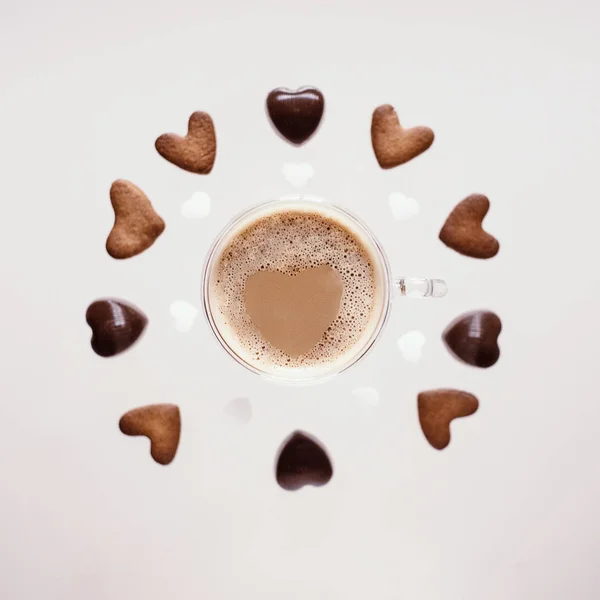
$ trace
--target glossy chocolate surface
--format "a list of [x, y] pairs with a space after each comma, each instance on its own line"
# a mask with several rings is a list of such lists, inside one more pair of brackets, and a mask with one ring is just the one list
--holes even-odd
[[321, 120], [324, 109], [324, 96], [317, 88], [305, 87], [295, 91], [284, 88], [279, 88], [270, 92], [267, 98], [267, 111], [274, 126], [283, 137], [294, 144], [299, 145], [309, 139], [316, 130]]
[[443, 340], [452, 354], [465, 363], [482, 368], [488, 368], [496, 363], [500, 355], [500, 351], [497, 340], [502, 328], [501, 320], [495, 313], [487, 311], [474, 311], [461, 316], [451, 323], [443, 334]]
[[289, 491], [297, 490], [306, 485], [321, 486], [327, 484], [333, 474], [333, 469], [328, 456], [322, 447], [314, 440], [300, 432], [295, 432], [288, 440], [281, 451], [276, 465], [276, 477], [280, 486]]
[[110, 299], [102, 299], [92, 303], [88, 308], [86, 314], [86, 320], [92, 331], [91, 346], [95, 353], [103, 357], [110, 357], [125, 351], [136, 342], [144, 330], [148, 322], [147, 317], [136, 307], [122, 300]]

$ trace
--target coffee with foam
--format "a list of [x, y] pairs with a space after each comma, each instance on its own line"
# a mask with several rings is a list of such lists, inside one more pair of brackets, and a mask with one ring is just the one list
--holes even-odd
[[[385, 267], [373, 243], [360, 228], [341, 212], [316, 203], [300, 201], [272, 204], [236, 224], [221, 243], [209, 280], [210, 311], [223, 340], [237, 356], [257, 369], [272, 374], [283, 374], [293, 370], [295, 375], [311, 377], [327, 372], [339, 370], [361, 353], [379, 323], [385, 304], [386, 282]], [[312, 348], [299, 354], [293, 350], [294, 342], [278, 346], [267, 339], [267, 333], [281, 323], [281, 312], [266, 303], [258, 322], [256, 296], [247, 297], [247, 284], [258, 273], [274, 273], [271, 277], [258, 278], [266, 285], [271, 281], [282, 283], [283, 275], [305, 282], [307, 289], [297, 289], [294, 301], [303, 310], [291, 310], [284, 316], [289, 327], [310, 327], [310, 319], [306, 321], [306, 311], [331, 309], [330, 304], [320, 304], [314, 301], [324, 290], [310, 287], [321, 285], [325, 267], [336, 272], [336, 278], [341, 281], [341, 292], [335, 300], [339, 305], [331, 315], [333, 319]], [[311, 270], [322, 277], [315, 280], [308, 276]], [[265, 327], [264, 323], [271, 313], [274, 320]], [[305, 319], [294, 324], [293, 319]], [[279, 338], [269, 335], [272, 341]], [[303, 306], [303, 294], [307, 299]]]

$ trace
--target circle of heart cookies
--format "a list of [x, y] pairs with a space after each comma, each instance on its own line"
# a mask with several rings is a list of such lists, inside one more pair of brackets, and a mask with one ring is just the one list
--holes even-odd
[[[332, 267], [322, 266], [302, 271], [293, 278], [279, 272], [261, 271], [247, 278], [245, 289], [245, 299], [250, 317], [266, 340], [292, 356], [301, 355], [314, 346], [336, 317], [342, 291], [341, 277]], [[151, 248], [165, 230], [165, 224], [145, 192], [132, 182], [119, 178], [111, 184], [109, 196], [114, 213], [114, 224], [106, 239], [106, 252], [115, 259], [130, 259]], [[148, 318], [140, 309], [125, 300], [107, 298], [91, 302], [86, 313], [86, 320], [92, 331], [91, 347], [99, 357], [110, 358], [131, 350], [148, 326]], [[405, 164], [429, 150], [435, 139], [433, 129], [421, 125], [406, 127], [391, 104], [382, 104], [372, 112], [370, 133], [373, 152], [379, 167], [388, 170]], [[501, 355], [497, 340], [503, 327], [500, 318], [489, 310], [465, 312], [450, 323], [441, 337], [449, 353], [463, 365], [485, 369], [494, 366]], [[324, 94], [315, 87], [304, 87], [294, 90], [278, 87], [266, 96], [266, 113], [275, 131], [294, 146], [300, 146], [313, 137], [322, 122], [325, 104]], [[327, 484], [333, 477], [332, 462], [323, 444], [308, 433], [294, 431], [282, 444], [276, 457], [275, 480], [284, 490], [293, 491], [308, 485], [319, 486]], [[499, 241], [481, 226], [490, 208], [489, 198], [474, 193], [458, 203], [445, 220], [438, 236], [444, 245], [465, 257], [488, 260], [499, 252]], [[215, 125], [209, 113], [196, 111], [188, 118], [187, 134], [167, 133], [156, 138], [155, 149], [162, 158], [183, 170], [198, 175], [208, 175], [213, 170], [217, 149]], [[150, 442], [150, 454], [157, 463], [167, 466], [175, 459], [181, 435], [181, 415], [178, 405], [165, 403], [142, 406], [124, 413], [119, 422], [120, 431], [127, 436], [145, 436]], [[418, 419], [425, 438], [434, 449], [441, 450], [450, 445], [452, 421], [475, 414], [479, 400], [469, 392], [450, 388], [422, 391], [417, 398]], [[298, 315], [304, 312], [303, 291], [307, 284], [320, 290], [322, 323], [307, 319], [288, 319], [288, 313]], [[395, 219], [401, 222], [417, 215], [420, 207], [415, 200], [398, 192], [389, 192], [389, 205]], [[210, 198], [203, 192], [196, 192], [180, 211], [185, 218], [204, 218], [210, 214]], [[175, 301], [170, 307], [179, 331], [187, 332], [193, 324], [198, 309], [184, 301]], [[315, 171], [306, 163], [286, 163], [281, 171], [292, 186], [303, 186]], [[225, 406], [225, 414], [232, 414], [240, 424], [248, 424], [252, 413], [249, 399], [236, 399]], [[422, 334], [417, 330], [404, 335], [397, 344], [407, 361], [417, 362], [422, 352], [407, 352], [405, 347], [410, 335]], [[302, 322], [302, 326], [292, 330], [286, 324]], [[281, 322], [273, 323], [273, 314], [279, 315]]]

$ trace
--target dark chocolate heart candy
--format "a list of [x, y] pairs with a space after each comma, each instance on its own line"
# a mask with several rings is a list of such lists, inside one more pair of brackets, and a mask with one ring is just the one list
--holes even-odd
[[321, 120], [324, 109], [324, 96], [318, 89], [310, 87], [304, 87], [295, 91], [284, 88], [279, 88], [270, 92], [267, 98], [267, 111], [274, 126], [283, 137], [293, 143], [299, 145], [306, 141], [316, 130]]
[[276, 469], [276, 477], [279, 484], [284, 490], [295, 491], [306, 485], [321, 486], [329, 482], [333, 474], [331, 462], [325, 451], [315, 440], [300, 432], [295, 432], [286, 442], [278, 457]]
[[468, 364], [483, 368], [488, 368], [496, 363], [500, 354], [497, 340], [502, 328], [501, 320], [495, 313], [487, 311], [474, 311], [460, 316], [448, 326], [443, 335], [443, 339], [449, 350], [459, 359]]
[[108, 357], [116, 355], [126, 350], [136, 342], [144, 330], [148, 322], [147, 317], [136, 307], [122, 300], [110, 299], [102, 299], [92, 303], [88, 308], [86, 314], [86, 320], [92, 331], [91, 346], [95, 353], [103, 357]]

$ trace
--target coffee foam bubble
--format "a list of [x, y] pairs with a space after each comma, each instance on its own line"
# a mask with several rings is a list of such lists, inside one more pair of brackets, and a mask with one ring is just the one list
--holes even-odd
[[[370, 254], [358, 237], [337, 220], [321, 214], [298, 210], [290, 210], [268, 214], [259, 218], [234, 235], [217, 259], [211, 282], [211, 295], [220, 314], [220, 320], [234, 335], [249, 360], [261, 368], [276, 367], [310, 367], [334, 361], [349, 350], [361, 337], [371, 320], [376, 296], [375, 272]], [[338, 316], [312, 350], [298, 357], [291, 357], [266, 341], [252, 322], [245, 309], [244, 300], [245, 283], [248, 277], [259, 271], [276, 271], [292, 276], [304, 270], [328, 264], [340, 273], [344, 283]]]

